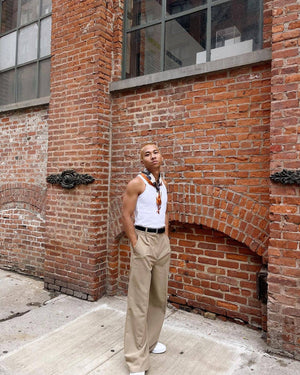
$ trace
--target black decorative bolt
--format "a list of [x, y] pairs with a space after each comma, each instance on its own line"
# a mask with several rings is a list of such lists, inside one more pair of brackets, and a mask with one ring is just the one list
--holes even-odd
[[82, 184], [86, 185], [91, 183], [95, 181], [95, 179], [91, 176], [87, 174], [79, 174], [75, 171], [73, 170], [66, 170], [59, 174], [54, 175], [49, 175], [46, 179], [48, 183], [61, 185], [62, 188], [69, 189], [75, 188], [78, 185]]
[[295, 171], [283, 169], [281, 172], [277, 172], [271, 175], [270, 178], [274, 183], [280, 183], [286, 185], [290, 185], [295, 184], [300, 185], [300, 170], [297, 170]]

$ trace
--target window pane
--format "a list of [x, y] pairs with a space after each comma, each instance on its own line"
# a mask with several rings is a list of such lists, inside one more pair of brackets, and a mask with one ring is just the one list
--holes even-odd
[[22, 101], [32, 99], [37, 97], [36, 93], [36, 89], [37, 77], [36, 78], [37, 67], [36, 63], [34, 64], [28, 65], [18, 69], [17, 80], [17, 101]]
[[51, 49], [51, 17], [47, 17], [41, 21], [40, 43], [40, 57], [44, 57], [45, 56], [50, 55]]
[[42, 0], [42, 4], [41, 13], [42, 16], [46, 15], [52, 12], [52, 0]]
[[189, 15], [181, 17], [166, 23], [166, 34], [165, 57], [165, 70], [172, 69], [195, 64], [199, 55], [204, 57], [206, 62], [206, 10], [199, 12], [193, 13]]
[[207, 2], [207, 0], [167, 0], [167, 13], [170, 14], [174, 14], [191, 9], [198, 6], [205, 5]]
[[160, 39], [161, 25], [157, 25], [152, 27], [147, 28], [130, 33], [127, 37], [127, 50], [128, 52], [126, 64], [126, 77], [134, 77], [157, 72], [161, 71], [160, 64], [160, 52], [161, 46]]
[[50, 96], [50, 65], [51, 43], [51, 22], [52, 0], [0, 0], [0, 73], [0, 105], [1, 105], [34, 99], [40, 97]]
[[163, 2], [160, 0], [129, 0], [128, 2], [127, 19], [129, 28], [139, 25], [147, 23], [161, 18], [162, 10], [161, 3]]
[[16, 28], [17, 24], [17, 16], [18, 0], [3, 0], [2, 3], [1, 24], [1, 33], [4, 33]]
[[40, 0], [21, 0], [21, 12], [20, 25], [23, 25], [37, 19], [39, 16], [39, 12]]
[[20, 30], [19, 36], [18, 49], [18, 64], [21, 64], [32, 60], [37, 59], [37, 44], [38, 28], [37, 24], [32, 24]]
[[14, 94], [15, 70], [11, 70], [0, 74], [0, 105], [3, 105], [15, 102]]
[[232, 0], [232, 1], [219, 5], [214, 6], [212, 9], [212, 36], [211, 43], [212, 47], [211, 56], [211, 60], [234, 56], [252, 51], [256, 49], [260, 48], [259, 21], [259, 1], [247, 0]]
[[41, 62], [40, 61], [39, 81], [39, 97], [43, 97], [51, 95], [50, 94], [50, 59], [48, 59]]
[[15, 65], [16, 49], [16, 32], [14, 32], [2, 37], [0, 40], [0, 70], [6, 69]]

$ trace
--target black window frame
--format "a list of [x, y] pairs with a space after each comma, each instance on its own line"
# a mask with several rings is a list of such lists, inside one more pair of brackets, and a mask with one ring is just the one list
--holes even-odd
[[[142, 30], [155, 25], [161, 25], [161, 34], [160, 41], [161, 39], [160, 52], [160, 69], [157, 73], [167, 71], [164, 69], [165, 63], [165, 51], [166, 29], [165, 24], [169, 21], [201, 11], [207, 10], [206, 40], [206, 61], [204, 64], [211, 62], [211, 52], [212, 48], [211, 43], [212, 15], [212, 7], [231, 2], [233, 0], [207, 0], [206, 4], [195, 7], [184, 11], [169, 15], [166, 12], [166, 8], [167, 0], [161, 0], [162, 12], [161, 18], [132, 27], [128, 27], [128, 19], [127, 15], [128, 11], [128, 0], [125, 0], [124, 5], [124, 18], [123, 35], [122, 58], [122, 72], [121, 79], [130, 79], [139, 77], [144, 75], [139, 75], [132, 77], [126, 77], [127, 40], [127, 35], [135, 31]], [[259, 4], [259, 22], [258, 41], [259, 49], [263, 49], [263, 6], [264, 0], [257, 0]]]
[[[50, 91], [50, 85], [49, 88], [49, 96], [40, 95], [40, 77], [41, 63], [49, 59], [50, 64], [49, 73], [49, 79], [50, 81], [51, 59], [51, 49], [50, 54], [40, 57], [40, 49], [41, 27], [42, 21], [48, 18], [51, 18], [51, 25], [52, 23], [52, 3], [51, 6], [51, 11], [42, 15], [42, 0], [39, 0], [39, 13], [38, 17], [33, 19], [28, 22], [21, 24], [21, 0], [18, 0], [17, 13], [17, 26], [7, 31], [2, 33], [0, 31], [0, 39], [6, 36], [15, 32], [16, 34], [15, 57], [15, 61], [14, 65], [4, 69], [0, 70], [0, 75], [7, 72], [14, 71], [14, 101], [8, 102], [10, 103], [0, 104], [0, 110], [9, 107], [9, 108], [14, 106], [18, 107], [23, 101], [25, 103], [24, 108], [27, 102], [29, 107], [35, 100], [37, 104], [44, 103], [49, 101]], [[18, 52], [19, 34], [21, 30], [29, 26], [34, 24], [38, 24], [37, 39], [37, 58], [27, 61], [23, 63], [18, 63]], [[34, 97], [30, 99], [18, 100], [18, 71], [24, 67], [28, 67], [36, 63], [35, 73], [36, 71], [35, 93]], [[5, 2], [1, 0], [0, 9], [0, 29], [1, 31], [2, 13], [2, 3]], [[40, 100], [44, 98], [46, 100]]]

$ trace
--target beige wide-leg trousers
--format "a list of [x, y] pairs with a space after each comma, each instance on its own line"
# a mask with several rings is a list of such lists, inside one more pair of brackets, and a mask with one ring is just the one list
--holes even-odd
[[130, 372], [140, 372], [148, 370], [150, 366], [150, 352], [155, 346], [158, 341], [164, 319], [167, 303], [167, 298], [168, 278], [170, 258], [170, 247], [169, 240], [166, 234], [157, 234], [136, 230], [138, 238], [136, 246], [132, 249], [127, 304], [127, 312], [125, 328], [124, 347], [125, 360], [129, 368]]

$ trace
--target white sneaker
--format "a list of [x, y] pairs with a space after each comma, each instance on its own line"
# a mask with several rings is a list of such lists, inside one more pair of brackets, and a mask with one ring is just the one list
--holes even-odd
[[152, 353], [157, 354], [161, 354], [165, 352], [166, 352], [166, 346], [163, 344], [159, 342], [158, 342], [155, 347], [151, 352]]
[[144, 370], [143, 372], [138, 372], [130, 373], [130, 375], [145, 375], [145, 374]]

